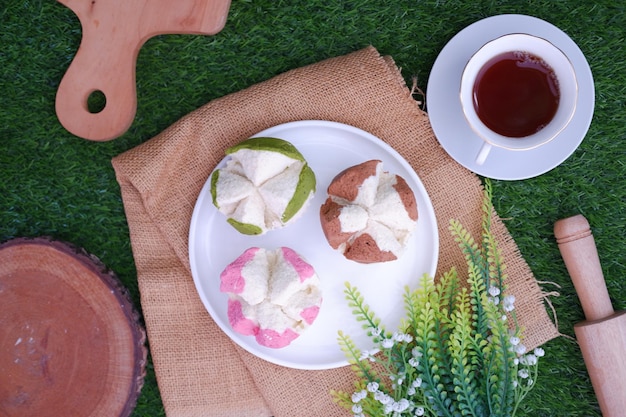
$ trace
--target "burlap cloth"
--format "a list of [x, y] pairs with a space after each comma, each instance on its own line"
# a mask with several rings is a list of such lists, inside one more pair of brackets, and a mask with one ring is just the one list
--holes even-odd
[[[188, 257], [188, 235], [191, 216], [197, 196], [212, 170], [223, 157], [225, 149], [268, 127], [291, 121], [312, 119], [342, 122], [368, 131], [393, 146], [413, 167], [423, 182], [434, 205], [440, 233], [439, 272], [455, 265], [464, 270], [464, 258], [447, 230], [450, 218], [458, 219], [477, 236], [480, 229], [482, 192], [481, 179], [452, 160], [439, 145], [431, 129], [427, 115], [419, 106], [391, 58], [380, 56], [375, 48], [369, 47], [356, 52], [290, 71], [239, 92], [215, 100], [187, 115], [151, 140], [114, 158], [112, 162], [119, 182], [128, 221], [142, 304], [154, 366], [167, 416], [274, 416], [278, 417], [343, 416], [350, 414], [334, 404], [329, 393], [330, 388], [352, 391], [353, 376], [348, 367], [324, 371], [302, 371], [277, 366], [251, 355], [233, 343], [212, 320], [198, 297], [190, 272]], [[501, 220], [496, 216], [494, 230], [501, 244], [508, 267], [510, 291], [517, 296], [516, 307], [520, 323], [526, 330], [526, 346], [535, 347], [559, 335], [545, 308], [545, 296]]]

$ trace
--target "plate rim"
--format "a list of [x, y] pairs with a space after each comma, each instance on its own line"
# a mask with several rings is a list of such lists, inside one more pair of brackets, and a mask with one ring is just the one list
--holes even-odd
[[[368, 140], [374, 145], [385, 150], [393, 159], [412, 175], [412, 179], [417, 185], [426, 202], [426, 207], [420, 207], [421, 218], [429, 218], [429, 226], [432, 230], [432, 236], [428, 236], [432, 249], [430, 256], [430, 271], [425, 271], [434, 277], [439, 261], [439, 248], [440, 244], [438, 226], [433, 204], [425, 186], [417, 173], [406, 159], [388, 143], [376, 136], [364, 130], [348, 124], [331, 121], [312, 119], [286, 122], [269, 127], [250, 137], [269, 136], [272, 132], [310, 127], [323, 128], [345, 131]], [[205, 309], [211, 318], [226, 335], [230, 340], [251, 354], [262, 359], [274, 364], [294, 369], [313, 370], [323, 370], [337, 368], [349, 365], [348, 359], [344, 357], [340, 360], [329, 360], [322, 364], [309, 364], [280, 359], [273, 355], [268, 355], [263, 352], [251, 350], [248, 345], [240, 342], [237, 337], [233, 337], [231, 333], [236, 336], [228, 323], [223, 323], [214, 307], [200, 290], [202, 286], [199, 279], [195, 257], [195, 234], [198, 228], [193, 226], [198, 222], [201, 209], [206, 204], [213, 204], [205, 201], [210, 195], [210, 177], [213, 171], [227, 159], [226, 155], [211, 171], [196, 200], [191, 219], [188, 240], [190, 269], [196, 291]], [[277, 352], [281, 349], [276, 349], [271, 352]]]

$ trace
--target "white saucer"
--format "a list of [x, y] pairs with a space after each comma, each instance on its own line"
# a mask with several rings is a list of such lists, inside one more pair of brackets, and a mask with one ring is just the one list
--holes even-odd
[[[572, 39], [561, 30], [550, 23], [534, 17], [523, 15], [508, 14], [495, 16], [483, 19], [463, 29], [452, 38], [441, 51], [433, 66], [427, 87], [426, 97], [427, 109], [433, 130], [442, 147], [459, 163], [477, 174], [494, 179], [509, 180], [519, 180], [538, 176], [558, 166], [574, 152], [583, 140], [590, 126], [594, 110], [595, 92], [592, 74], [588, 63], [581, 50]], [[576, 111], [570, 124], [560, 135], [550, 142], [536, 149], [524, 151], [514, 151], [494, 147], [483, 165], [475, 164], [475, 158], [484, 142], [471, 129], [464, 118], [459, 99], [459, 89], [462, 72], [470, 57], [485, 43], [495, 38], [510, 33], [526, 33], [545, 38], [561, 49], [568, 56], [574, 67], [579, 85], [579, 97]]]

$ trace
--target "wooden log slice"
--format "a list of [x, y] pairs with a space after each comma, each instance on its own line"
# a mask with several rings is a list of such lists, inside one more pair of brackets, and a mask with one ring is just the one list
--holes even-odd
[[127, 416], [131, 414], [144, 381], [147, 353], [145, 332], [126, 290], [112, 271], [107, 270], [97, 258], [65, 243], [45, 238], [26, 239], [20, 238], [0, 244], [0, 413], [3, 417], [24, 416]]

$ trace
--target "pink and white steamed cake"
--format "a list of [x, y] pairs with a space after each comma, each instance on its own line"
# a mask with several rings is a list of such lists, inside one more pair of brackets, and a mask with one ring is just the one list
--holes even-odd
[[260, 345], [271, 348], [281, 348], [287, 346], [314, 322], [319, 312], [322, 300], [319, 279], [313, 267], [291, 248], [283, 247], [273, 250], [256, 247], [250, 247], [224, 269], [220, 276], [220, 291], [228, 294], [228, 320], [233, 329], [240, 334], [253, 336]]

